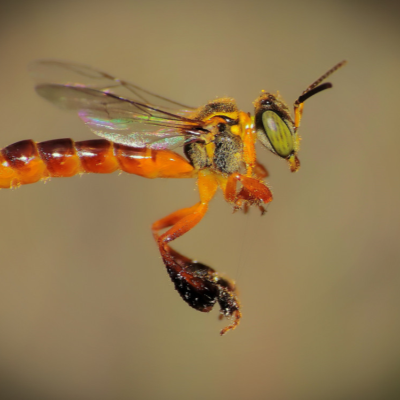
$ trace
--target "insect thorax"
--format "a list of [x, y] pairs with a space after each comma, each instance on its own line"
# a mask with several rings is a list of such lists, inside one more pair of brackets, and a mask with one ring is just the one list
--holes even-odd
[[239, 121], [238, 119], [239, 111], [233, 99], [229, 98], [222, 98], [210, 102], [196, 111], [192, 117], [206, 122], [206, 128], [209, 132], [202, 141], [191, 143], [185, 146], [185, 153], [192, 164], [197, 169], [209, 168], [217, 172], [224, 174], [230, 174], [239, 171], [243, 163], [243, 143], [240, 137], [232, 132], [233, 127], [238, 125]]
[[194, 168], [199, 169], [209, 168], [223, 174], [231, 174], [239, 171], [243, 163], [243, 144], [241, 138], [229, 131], [229, 126], [224, 125], [227, 129], [215, 135], [211, 143], [199, 142], [191, 143], [185, 146], [185, 153]]

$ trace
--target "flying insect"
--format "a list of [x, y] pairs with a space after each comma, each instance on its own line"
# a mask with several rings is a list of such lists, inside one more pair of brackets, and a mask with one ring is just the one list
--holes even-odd
[[[195, 205], [176, 211], [152, 224], [152, 232], [169, 275], [181, 297], [192, 307], [203, 312], [209, 312], [218, 301], [221, 317], [227, 317], [231, 322], [219, 333], [224, 334], [238, 325], [242, 314], [235, 284], [208, 266], [184, 256], [170, 247], [171, 242], [188, 232], [201, 221], [208, 209], [209, 203], [218, 189], [222, 190], [225, 200], [237, 210], [255, 206], [264, 212], [266, 204], [272, 201], [271, 191], [263, 180], [267, 175], [266, 169], [257, 161], [255, 145], [258, 140], [269, 150], [287, 162], [292, 173], [300, 168], [298, 156], [300, 138], [298, 132], [305, 100], [333, 85], [322, 82], [345, 63], [344, 61], [336, 65], [307, 88], [294, 103], [294, 117], [290, 116], [289, 108], [279, 96], [263, 91], [254, 102], [254, 116], [239, 110], [233, 98], [216, 98], [200, 108], [193, 108], [158, 95], [126, 81], [87, 66], [62, 61], [42, 60], [31, 65], [31, 71], [38, 83], [35, 89], [39, 95], [61, 108], [75, 111], [81, 119], [100, 139], [75, 142], [71, 139], [57, 139], [38, 143], [31, 140], [24, 140], [10, 145], [0, 150], [0, 188], [13, 188], [55, 177], [68, 177], [84, 173], [108, 173], [122, 171], [148, 178], [196, 178], [200, 200]], [[182, 146], [185, 157], [172, 150]], [[121, 89], [128, 95], [120, 95]]]

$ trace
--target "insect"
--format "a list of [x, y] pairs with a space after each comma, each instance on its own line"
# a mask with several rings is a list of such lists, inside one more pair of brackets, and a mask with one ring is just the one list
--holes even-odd
[[[290, 117], [289, 109], [279, 96], [263, 91], [254, 103], [255, 110], [254, 117], [238, 109], [233, 98], [218, 98], [197, 109], [173, 101], [103, 72], [83, 65], [51, 60], [43, 60], [32, 64], [31, 71], [38, 82], [36, 90], [39, 95], [61, 108], [75, 111], [87, 126], [102, 139], [75, 142], [71, 139], [59, 139], [38, 143], [31, 140], [23, 140], [3, 148], [0, 153], [0, 188], [12, 188], [54, 177], [68, 177], [83, 173], [111, 173], [118, 170], [148, 178], [197, 178], [200, 201], [193, 206], [176, 211], [152, 224], [152, 232], [169, 275], [181, 297], [192, 307], [203, 312], [209, 312], [218, 301], [221, 310], [220, 317], [227, 317], [231, 322], [219, 333], [224, 334], [238, 325], [242, 314], [234, 283], [218, 274], [213, 268], [185, 257], [170, 247], [170, 243], [196, 226], [207, 212], [208, 205], [219, 187], [222, 191], [225, 199], [236, 210], [256, 206], [263, 212], [266, 204], [272, 201], [271, 191], [263, 181], [267, 174], [266, 170], [256, 159], [255, 144], [257, 140], [273, 153], [286, 160], [292, 172], [298, 171], [300, 164], [297, 156], [300, 138], [298, 134], [304, 103], [308, 98], [333, 85], [322, 82], [345, 63], [344, 61], [336, 65], [307, 88], [294, 103], [294, 118]], [[171, 149], [183, 147], [185, 158]], [[119, 91], [125, 91], [128, 95], [120, 95]]]

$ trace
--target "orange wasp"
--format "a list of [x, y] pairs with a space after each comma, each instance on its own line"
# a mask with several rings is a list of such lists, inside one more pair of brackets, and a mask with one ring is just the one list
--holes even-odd
[[[102, 139], [75, 142], [71, 139], [58, 139], [37, 143], [32, 140], [24, 140], [3, 148], [0, 153], [0, 188], [11, 188], [55, 177], [68, 177], [83, 173], [111, 173], [118, 170], [148, 178], [197, 178], [200, 201], [193, 206], [176, 211], [154, 223], [152, 230], [164, 263], [177, 291], [190, 306], [202, 312], [209, 312], [217, 301], [221, 309], [220, 313], [232, 322], [221, 331], [221, 336], [237, 326], [241, 317], [240, 304], [233, 282], [221, 276], [212, 268], [183, 256], [170, 247], [170, 242], [180, 237], [200, 222], [217, 190], [221, 188], [225, 198], [236, 210], [256, 206], [264, 213], [264, 206], [272, 200], [271, 191], [262, 180], [268, 175], [265, 169], [256, 159], [255, 144], [258, 140], [273, 153], [287, 160], [292, 172], [297, 171], [300, 165], [297, 155], [300, 138], [297, 132], [300, 122], [305, 100], [333, 85], [321, 82], [343, 65], [344, 61], [336, 65], [306, 89], [294, 104], [294, 120], [290, 115], [288, 106], [277, 96], [263, 91], [254, 103], [255, 111], [254, 117], [238, 109], [232, 98], [221, 98], [195, 109], [155, 94], [103, 72], [81, 65], [59, 61], [43, 60], [32, 64], [31, 72], [40, 83], [35, 87], [38, 94], [61, 108], [76, 111], [85, 124]], [[183, 147], [186, 158], [170, 150], [179, 146]], [[122, 90], [128, 91], [128, 96], [117, 94]]]

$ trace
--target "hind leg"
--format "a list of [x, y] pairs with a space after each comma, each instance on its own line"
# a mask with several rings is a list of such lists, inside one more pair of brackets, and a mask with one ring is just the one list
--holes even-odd
[[[181, 209], [154, 223], [152, 227], [154, 237], [157, 242], [164, 263], [176, 289], [184, 300], [192, 307], [203, 312], [209, 312], [218, 301], [222, 315], [233, 318], [232, 323], [221, 331], [221, 336], [238, 325], [241, 315], [239, 301], [235, 293], [235, 287], [231, 282], [219, 276], [215, 270], [201, 263], [195, 262], [172, 249], [168, 244], [187, 232], [199, 223], [207, 211], [209, 202], [213, 197], [218, 187], [218, 183], [212, 174], [200, 173], [198, 183], [200, 195], [200, 202], [191, 207]], [[158, 231], [169, 228], [166, 232], [160, 235]]]

